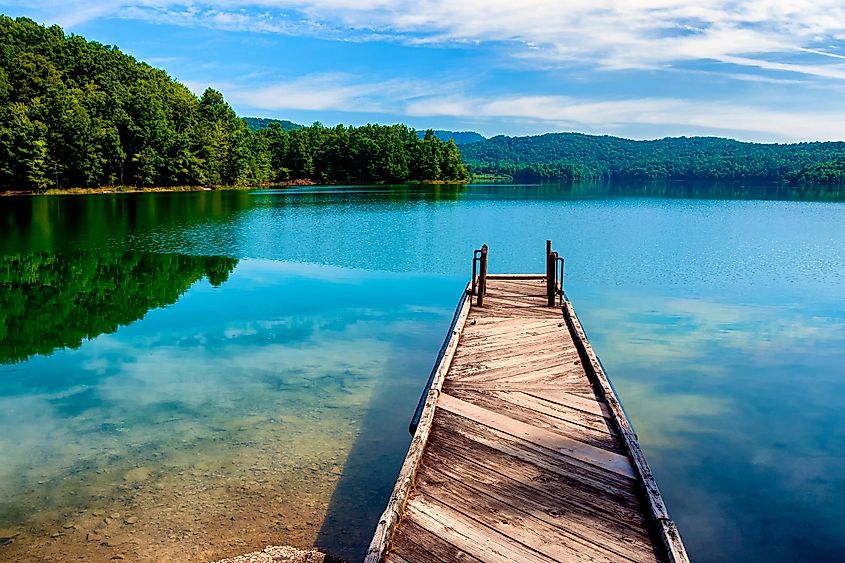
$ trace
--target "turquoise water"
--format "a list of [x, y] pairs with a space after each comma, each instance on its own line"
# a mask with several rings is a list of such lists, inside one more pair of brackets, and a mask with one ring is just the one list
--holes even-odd
[[845, 263], [845, 205], [836, 189], [809, 193], [765, 187], [538, 186], [476, 185], [464, 188], [358, 187], [274, 191], [82, 196], [0, 200], [0, 279], [4, 293], [4, 332], [0, 333], [0, 498], [0, 529], [23, 532], [0, 550], [0, 556], [97, 557], [117, 552], [143, 559], [208, 559], [277, 543], [314, 544], [354, 560], [364, 550], [408, 445], [406, 427], [468, 274], [471, 251], [487, 242], [492, 272], [540, 271], [546, 237], [567, 258], [566, 288], [629, 414], [693, 560], [836, 561], [845, 543], [845, 525], [840, 516], [845, 492]]

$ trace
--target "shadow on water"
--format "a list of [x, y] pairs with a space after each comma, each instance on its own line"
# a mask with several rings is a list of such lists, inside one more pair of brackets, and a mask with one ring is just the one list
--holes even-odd
[[[412, 394], [407, 385], [397, 385], [386, 380], [375, 392], [345, 464], [342, 475], [332, 496], [326, 516], [318, 535], [316, 546], [327, 553], [352, 562], [362, 560], [391, 492], [400, 469], [411, 437], [407, 429], [416, 398], [408, 402], [409, 407], [405, 409], [396, 409], [397, 393]], [[424, 385], [425, 374], [421, 373], [415, 389]], [[388, 365], [403, 361], [392, 357]]]
[[[316, 547], [331, 555], [350, 561], [361, 561], [366, 552], [379, 519], [388, 501], [411, 440], [408, 427], [431, 367], [436, 358], [441, 336], [436, 337], [426, 344], [394, 348], [386, 362], [390, 372], [382, 376], [382, 383], [375, 391], [346, 461], [342, 475], [334, 491], [323, 523], [319, 532]], [[449, 326], [449, 320], [445, 319], [441, 325], [444, 336]], [[410, 374], [409, 378], [396, 377], [396, 374]]]

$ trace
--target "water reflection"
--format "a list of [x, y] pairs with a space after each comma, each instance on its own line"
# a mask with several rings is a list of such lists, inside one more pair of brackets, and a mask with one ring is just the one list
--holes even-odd
[[471, 197], [481, 195], [516, 200], [532, 199], [549, 200], [568, 200], [622, 198], [698, 199], [719, 200], [817, 201], [845, 202], [845, 185], [810, 185], [798, 186], [774, 183], [744, 182], [654, 181], [606, 181], [596, 180], [546, 183], [542, 184], [506, 184], [498, 183], [473, 185], [467, 195]]
[[[241, 260], [224, 286], [199, 281], [173, 305], [148, 311], [145, 320], [93, 338], [78, 349], [37, 356], [6, 369], [0, 395], [0, 499], [0, 529], [13, 527], [25, 533], [3, 549], [4, 560], [70, 557], [97, 560], [120, 554], [134, 560], [204, 560], [251, 550], [264, 544], [287, 542], [305, 547], [315, 544], [338, 479], [350, 472], [376, 496], [368, 496], [356, 528], [367, 529], [391, 481], [374, 480], [357, 466], [346, 467], [348, 453], [358, 438], [375, 393], [391, 394], [390, 415], [406, 423], [420, 390], [417, 374], [426, 372], [442, 336], [438, 326], [448, 319], [449, 309], [438, 306], [445, 293], [451, 296], [452, 280]], [[396, 472], [408, 438], [404, 423], [382, 429], [369, 458], [387, 454], [384, 473]], [[358, 552], [357, 536], [354, 543], [340, 538], [327, 546], [341, 553]], [[133, 302], [138, 294], [121, 293]], [[118, 275], [113, 282], [130, 283]]]
[[718, 560], [718, 553], [730, 553], [732, 559], [799, 561], [811, 552], [814, 560], [837, 560], [837, 551], [829, 542], [845, 537], [845, 527], [838, 517], [845, 483], [845, 422], [839, 414], [845, 410], [845, 303], [839, 300], [796, 303], [790, 294], [773, 301], [765, 296], [748, 297], [741, 303], [727, 301], [714, 295], [692, 299], [616, 290], [597, 295], [587, 291], [579, 295], [581, 315], [625, 405], [691, 553], [705, 560]]
[[601, 199], [640, 198], [707, 200], [752, 200], [836, 202], [845, 201], [845, 186], [830, 185], [789, 186], [780, 184], [697, 182], [625, 182], [584, 181], [538, 184], [510, 184], [359, 186], [304, 187], [253, 192], [231, 191], [137, 194], [104, 194], [89, 196], [4, 197], [0, 213], [0, 251], [17, 253], [61, 250], [70, 247], [89, 248], [93, 245], [124, 244], [145, 233], [174, 233], [178, 244], [181, 230], [199, 228], [223, 249], [231, 249], [232, 232], [227, 230], [228, 223], [253, 210], [270, 207], [344, 206], [365, 204], [373, 208], [391, 208], [405, 204], [442, 203], [481, 200], [558, 202]]
[[237, 259], [225, 258], [101, 251], [95, 254], [88, 252], [17, 254], [0, 254], [0, 364], [22, 361], [34, 354], [50, 354], [54, 349], [66, 347], [78, 348], [84, 339], [90, 339], [141, 319], [149, 310], [175, 303], [182, 294], [197, 281], [205, 277], [214, 287], [224, 283], [237, 263]]

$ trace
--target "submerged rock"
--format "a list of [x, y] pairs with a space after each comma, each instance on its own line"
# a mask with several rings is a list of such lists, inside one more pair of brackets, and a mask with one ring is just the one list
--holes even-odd
[[340, 559], [327, 555], [315, 550], [301, 550], [288, 546], [269, 546], [262, 551], [246, 554], [218, 561], [215, 563], [344, 563]]

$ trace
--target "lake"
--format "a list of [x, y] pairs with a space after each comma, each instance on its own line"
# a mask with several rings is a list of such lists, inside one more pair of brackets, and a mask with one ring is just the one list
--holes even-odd
[[845, 190], [773, 186], [557, 184], [300, 188], [284, 190], [0, 198], [0, 537], [16, 536], [0, 549], [0, 560], [106, 560], [121, 553], [129, 560], [209, 560], [279, 544], [315, 546], [352, 560], [361, 559], [410, 442], [407, 426], [470, 272], [471, 251], [487, 242], [492, 272], [540, 272], [547, 237], [566, 258], [565, 286], [628, 413], [693, 560], [839, 561], [845, 540], [845, 274]]

